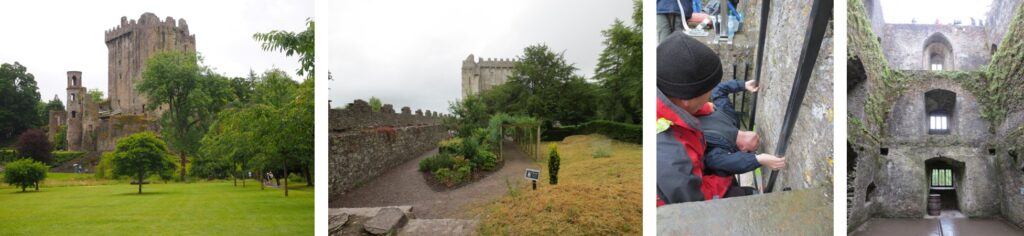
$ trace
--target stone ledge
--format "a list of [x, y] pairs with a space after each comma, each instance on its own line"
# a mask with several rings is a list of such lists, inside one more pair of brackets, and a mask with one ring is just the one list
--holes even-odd
[[657, 235], [831, 235], [833, 231], [833, 218], [832, 189], [828, 187], [792, 191], [708, 201], [666, 205], [657, 209]]

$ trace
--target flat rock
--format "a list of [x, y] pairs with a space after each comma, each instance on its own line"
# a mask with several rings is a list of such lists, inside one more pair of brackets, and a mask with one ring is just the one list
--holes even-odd
[[381, 209], [386, 208], [397, 208], [406, 214], [410, 216], [412, 210], [412, 206], [389, 206], [385, 207], [378, 207], [356, 208], [329, 208], [329, 215], [347, 214], [352, 216], [374, 217]]
[[383, 208], [372, 218], [363, 225], [366, 231], [372, 234], [379, 235], [388, 234], [403, 226], [407, 223], [408, 219], [403, 211], [398, 208]]
[[335, 234], [336, 232], [340, 232], [345, 224], [347, 223], [349, 218], [349, 214], [338, 214], [334, 215], [331, 215], [329, 219], [329, 233], [331, 234]]
[[474, 235], [477, 230], [478, 220], [444, 219], [414, 219], [409, 221], [407, 225], [402, 228], [398, 235], [400, 236], [409, 235], [435, 235], [458, 236], [467, 236]]

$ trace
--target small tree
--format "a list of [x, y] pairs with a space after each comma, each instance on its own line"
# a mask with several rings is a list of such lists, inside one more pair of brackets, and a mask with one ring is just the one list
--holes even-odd
[[47, 164], [52, 163], [52, 155], [53, 147], [46, 134], [36, 129], [30, 129], [21, 134], [16, 145], [19, 158], [31, 158], [42, 163]]
[[382, 106], [382, 102], [379, 98], [375, 97], [371, 97], [368, 102], [370, 106], [372, 111], [377, 112], [379, 112], [380, 111]]
[[558, 153], [556, 144], [552, 143], [549, 146], [549, 156], [548, 167], [550, 178], [550, 184], [555, 185], [558, 181], [558, 173], [560, 166], [560, 158]]
[[39, 192], [39, 182], [45, 179], [47, 170], [48, 169], [46, 165], [37, 161], [30, 159], [22, 159], [17, 161], [11, 162], [6, 165], [6, 169], [4, 173], [4, 181], [9, 184], [21, 188], [24, 193], [27, 187], [35, 186], [35, 190]]
[[169, 178], [169, 173], [175, 169], [175, 163], [169, 159], [169, 154], [166, 146], [164, 142], [151, 132], [143, 132], [134, 134], [118, 140], [112, 159], [113, 167], [113, 174], [116, 176], [128, 176], [136, 179], [138, 186], [138, 194], [142, 194], [142, 186], [144, 179], [153, 174], [158, 174], [162, 177]]

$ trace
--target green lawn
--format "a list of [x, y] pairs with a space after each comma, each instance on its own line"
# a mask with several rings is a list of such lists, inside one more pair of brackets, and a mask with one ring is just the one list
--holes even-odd
[[[0, 186], [0, 235], [312, 235], [314, 231], [314, 188], [298, 184], [289, 191], [289, 197], [284, 197], [282, 190], [270, 188], [261, 191], [257, 182], [247, 181], [247, 188], [234, 187], [230, 181], [214, 182], [154, 184], [143, 185], [143, 195], [137, 195], [137, 185], [121, 184], [112, 184], [85, 186], [53, 187], [44, 184], [39, 192], [32, 191], [24, 192], [6, 185]], [[87, 175], [50, 173], [49, 177], [58, 182], [88, 179]]]

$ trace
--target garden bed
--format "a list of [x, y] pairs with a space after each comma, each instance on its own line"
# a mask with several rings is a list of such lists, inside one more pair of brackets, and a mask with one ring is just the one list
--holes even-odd
[[452, 190], [460, 188], [476, 182], [487, 177], [499, 172], [505, 165], [505, 161], [499, 161], [495, 166], [494, 170], [490, 171], [472, 171], [469, 177], [461, 182], [450, 186], [446, 185], [443, 181], [436, 177], [433, 173], [420, 171], [424, 179], [424, 180], [431, 189], [436, 192], [443, 192]]

